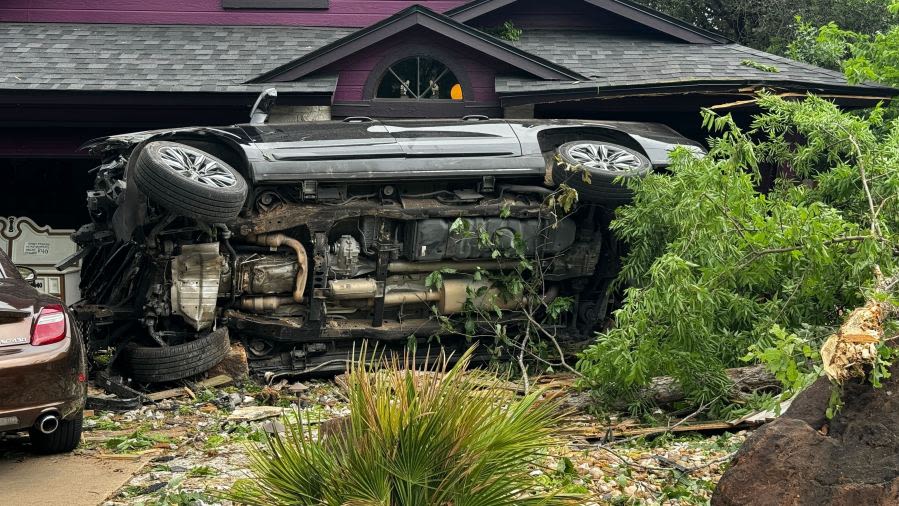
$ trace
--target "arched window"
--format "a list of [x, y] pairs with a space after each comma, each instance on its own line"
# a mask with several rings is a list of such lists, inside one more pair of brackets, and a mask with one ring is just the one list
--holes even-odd
[[463, 91], [460, 82], [452, 71], [444, 64], [433, 58], [425, 56], [415, 56], [400, 60], [389, 66], [382, 76], [376, 90], [375, 98], [422, 100], [463, 100]]

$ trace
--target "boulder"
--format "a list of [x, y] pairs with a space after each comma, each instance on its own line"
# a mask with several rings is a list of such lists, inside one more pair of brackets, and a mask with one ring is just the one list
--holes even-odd
[[247, 353], [242, 344], [238, 343], [232, 343], [229, 351], [223, 360], [212, 368], [207, 373], [208, 377], [214, 377], [218, 375], [226, 375], [232, 378], [236, 383], [249, 377], [249, 371]]
[[892, 376], [879, 390], [857, 380], [846, 382], [843, 397], [845, 405], [836, 418], [828, 423], [824, 416], [830, 394], [830, 384], [824, 377], [798, 396], [783, 416], [759, 429], [749, 437], [720, 481], [711, 501], [713, 506], [760, 505], [825, 505], [842, 506], [899, 505], [899, 360], [892, 368]]

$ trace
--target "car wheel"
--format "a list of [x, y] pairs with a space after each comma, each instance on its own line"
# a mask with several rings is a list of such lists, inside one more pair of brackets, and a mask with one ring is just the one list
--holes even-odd
[[61, 419], [56, 430], [49, 434], [45, 434], [34, 428], [29, 429], [30, 440], [33, 448], [36, 453], [45, 454], [52, 454], [69, 452], [75, 449], [80, 444], [83, 422], [83, 411], [79, 411], [75, 417], [69, 420]]
[[227, 329], [222, 328], [194, 341], [178, 345], [162, 347], [148, 347], [131, 344], [123, 350], [121, 359], [126, 374], [139, 383], [154, 383], [174, 381], [190, 377], [207, 371], [222, 361], [230, 350], [230, 344]]
[[[632, 191], [620, 180], [635, 177], [642, 177], [651, 172], [652, 164], [646, 156], [632, 148], [597, 140], [580, 140], [563, 144], [555, 150], [560, 160], [553, 166], [553, 179], [556, 184], [564, 183], [578, 191], [581, 200], [615, 206], [629, 202], [632, 197]], [[578, 170], [586, 170], [590, 176], [590, 183], [584, 182], [582, 173]]]
[[218, 223], [230, 221], [237, 217], [243, 206], [248, 190], [246, 181], [235, 169], [220, 159], [194, 147], [175, 142], [157, 141], [147, 143], [140, 152], [133, 168], [133, 179], [139, 189], [152, 200], [170, 211], [207, 223]]

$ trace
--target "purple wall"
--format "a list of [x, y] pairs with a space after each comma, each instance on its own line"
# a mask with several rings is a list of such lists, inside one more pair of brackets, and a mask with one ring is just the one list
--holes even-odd
[[257, 11], [222, 9], [220, 0], [0, 0], [0, 22], [120, 23], [135, 24], [189, 24], [212, 25], [283, 25], [361, 27], [368, 26], [413, 4], [420, 4], [440, 12], [465, 4], [467, 0], [330, 0], [330, 8], [326, 10], [293, 10], [283, 11], [261, 10]]
[[360, 101], [364, 99], [364, 86], [371, 72], [383, 59], [387, 58], [397, 50], [412, 47], [421, 47], [426, 54], [428, 47], [436, 47], [444, 55], [449, 57], [448, 61], [462, 68], [466, 73], [472, 89], [467, 90], [466, 101], [473, 100], [480, 102], [498, 102], [494, 81], [496, 74], [513, 72], [511, 66], [505, 63], [478, 53], [452, 40], [423, 31], [416, 33], [406, 32], [390, 38], [377, 45], [372, 46], [321, 71], [322, 73], [339, 72], [339, 81], [334, 97], [334, 103]]
[[558, 28], [569, 29], [576, 28], [602, 30], [608, 32], [620, 33], [641, 30], [638, 25], [620, 16], [588, 4], [581, 0], [521, 0], [516, 3], [467, 22], [467, 24], [477, 27], [488, 27], [500, 26], [506, 21], [511, 21], [519, 28]]

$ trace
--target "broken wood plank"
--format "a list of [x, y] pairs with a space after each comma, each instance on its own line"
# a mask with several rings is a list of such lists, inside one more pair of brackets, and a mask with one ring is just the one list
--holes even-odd
[[155, 448], [138, 452], [121, 454], [103, 453], [92, 455], [93, 457], [106, 460], [126, 460], [133, 461], [142, 459], [144, 457], [152, 455], [157, 455], [164, 452], [160, 449]]
[[[708, 108], [711, 110], [720, 110], [740, 108], [744, 107], [755, 106], [758, 101], [758, 97], [746, 99], [713, 105]], [[823, 98], [832, 99], [867, 100], [877, 101], [878, 100], [891, 100], [888, 98], [873, 96], [853, 96], [842, 94], [828, 94], [824, 95], [817, 95]], [[776, 94], [777, 97], [788, 99], [804, 99], [808, 95], [804, 93], [789, 92]], [[745, 88], [738, 91], [745, 92], [753, 92], [757, 90], [751, 88], [747, 89]]]
[[156, 402], [161, 400], [183, 396], [188, 396], [187, 387], [178, 387], [148, 394], [145, 396], [151, 401]]
[[[144, 395], [148, 400], [155, 402], [166, 399], [184, 396], [195, 398], [193, 391], [187, 387], [176, 387], [178, 388], [169, 389]], [[232, 377], [225, 375], [219, 375], [196, 383], [197, 388], [209, 388], [223, 386], [233, 382]]]
[[608, 427], [596, 426], [570, 427], [560, 430], [561, 433], [572, 436], [579, 436], [589, 440], [603, 439], [607, 437], [618, 438], [659, 435], [667, 433], [701, 432], [723, 430], [735, 430], [750, 427], [748, 423], [735, 424], [725, 421], [710, 421], [668, 426], [642, 427]]

